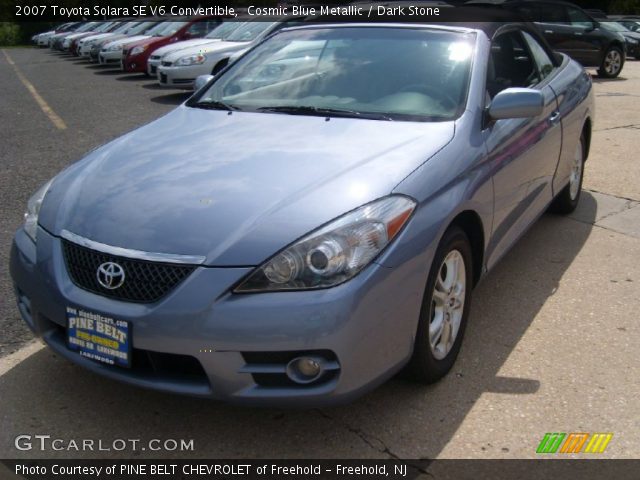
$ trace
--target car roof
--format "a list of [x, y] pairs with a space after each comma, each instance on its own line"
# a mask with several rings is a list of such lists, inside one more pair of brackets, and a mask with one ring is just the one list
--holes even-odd
[[[366, 24], [354, 19], [352, 23], [346, 19], [341, 23], [336, 23], [329, 17], [318, 16], [314, 17], [308, 17], [309, 24], [288, 28], [287, 30], [302, 28], [308, 28], [328, 26], [337, 27], [349, 25], [370, 26], [385, 26], [389, 27], [410, 26], [445, 26], [450, 29], [467, 30], [478, 30], [483, 32], [491, 39], [496, 31], [503, 28], [507, 24], [519, 25], [527, 30], [538, 31], [533, 24], [520, 14], [511, 10], [485, 5], [464, 5], [456, 7], [442, 7], [438, 17], [419, 20], [417, 16], [413, 21], [407, 22], [406, 17], [395, 17], [387, 15], [378, 17], [374, 13]], [[407, 4], [407, 2], [391, 2], [379, 3], [388, 8]], [[433, 2], [414, 2], [410, 5], [425, 6]]]

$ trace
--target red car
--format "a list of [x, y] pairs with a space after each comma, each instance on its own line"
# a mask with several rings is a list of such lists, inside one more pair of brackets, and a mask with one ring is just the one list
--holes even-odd
[[147, 61], [152, 52], [159, 48], [169, 44], [183, 40], [202, 37], [222, 22], [222, 17], [209, 16], [186, 19], [178, 19], [166, 22], [164, 28], [151, 37], [131, 43], [125, 45], [123, 51], [122, 62], [121, 66], [123, 71], [131, 73], [138, 72], [147, 74]]

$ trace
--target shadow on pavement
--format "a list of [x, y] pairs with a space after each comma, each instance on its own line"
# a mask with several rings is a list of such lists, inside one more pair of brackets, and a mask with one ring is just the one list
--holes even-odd
[[116, 68], [111, 67], [107, 67], [99, 66], [102, 68], [95, 68], [93, 72], [95, 75], [112, 76], [118, 75], [122, 75], [122, 71]]
[[[43, 433], [64, 438], [97, 438], [111, 441], [116, 438], [174, 438], [195, 439], [195, 452], [134, 453], [142, 455], [232, 458], [244, 457], [281, 458], [313, 458], [330, 457], [357, 458], [398, 456], [404, 458], [435, 458], [452, 439], [479, 397], [488, 392], [527, 395], [536, 393], [544, 379], [501, 376], [499, 372], [544, 304], [555, 292], [563, 275], [590, 236], [592, 224], [546, 213], [475, 289], [470, 320], [459, 359], [451, 373], [440, 382], [430, 386], [417, 385], [395, 378], [349, 406], [310, 410], [249, 409], [198, 399], [179, 397], [139, 389], [114, 382], [88, 372], [59, 358], [48, 349], [41, 350], [0, 377], [0, 408], [5, 418], [0, 440], [7, 450], [0, 452], [3, 457], [14, 458], [20, 453], [12, 450], [14, 436], [24, 432]], [[595, 199], [585, 191], [580, 206], [582, 220], [595, 219], [597, 208]], [[44, 456], [83, 456], [75, 452], [47, 452]], [[130, 452], [108, 452], [109, 457], [132, 457]], [[531, 362], [542, 361], [531, 351]], [[106, 456], [89, 452], [86, 457]]]
[[158, 96], [150, 98], [150, 101], [161, 104], [172, 105], [178, 105], [182, 103], [186, 100], [191, 96], [193, 92], [180, 92], [164, 95]]
[[603, 78], [596, 75], [592, 75], [592, 81], [595, 83], [602, 83], [623, 82], [629, 80], [623, 76], [619, 76], [614, 78]]
[[119, 72], [122, 76], [115, 79], [118, 81], [128, 82], [131, 81], [145, 81], [143, 80], [152, 81], [150, 80], [156, 81], [156, 79], [148, 76], [144, 74], [136, 73], [127, 73], [120, 71]]
[[176, 90], [172, 89], [166, 89], [168, 88], [162, 86], [158, 83], [153, 83], [149, 84], [146, 84], [141, 87], [146, 89], [153, 90], [161, 90], [167, 92], [176, 92]]

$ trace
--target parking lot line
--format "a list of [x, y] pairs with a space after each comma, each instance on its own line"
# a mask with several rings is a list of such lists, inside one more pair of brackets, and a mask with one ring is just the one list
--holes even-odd
[[61, 130], [65, 130], [67, 127], [65, 123], [60, 116], [58, 116], [42, 97], [20, 70], [8, 53], [4, 49], [2, 51], [8, 62], [13, 68], [17, 76], [31, 94], [42, 110], [56, 127]]

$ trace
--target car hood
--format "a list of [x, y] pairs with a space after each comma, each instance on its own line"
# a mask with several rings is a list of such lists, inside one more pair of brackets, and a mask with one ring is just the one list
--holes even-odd
[[96, 42], [95, 43], [99, 45], [104, 45], [110, 42], [114, 42], [114, 41], [126, 38], [128, 37], [124, 34], [113, 34], [113, 33], [106, 37], [100, 39]]
[[196, 39], [184, 40], [179, 42], [167, 45], [155, 50], [153, 53], [155, 55], [162, 56], [171, 52], [182, 50], [200, 45], [202, 45], [213, 42], [220, 41], [215, 39], [198, 38]]
[[111, 33], [102, 33], [100, 34], [92, 34], [87, 36], [81, 40], [81, 42], [94, 41], [99, 40], [112, 35]]
[[80, 38], [96, 34], [92, 32], [80, 32], [82, 33], [77, 33], [69, 35], [64, 38], [68, 39], [73, 40], [77, 38]]
[[116, 40], [105, 45], [104, 46], [105, 48], [109, 48], [115, 45], [133, 43], [146, 38], [150, 38], [149, 36], [145, 35], [134, 35], [136, 36], [125, 37], [118, 40]]
[[56, 177], [43, 203], [39, 218], [42, 227], [57, 236], [64, 230], [104, 244], [148, 252], [204, 256], [208, 266], [256, 266], [298, 238], [339, 216], [375, 199], [388, 195], [394, 187], [453, 138], [455, 122], [397, 122], [260, 113], [203, 110], [181, 106], [165, 116], [94, 151]]
[[128, 47], [133, 48], [137, 47], [138, 46], [151, 45], [162, 42], [166, 42], [169, 38], [167, 37], [146, 36], [146, 37], [128, 45]]
[[245, 42], [231, 42], [216, 40], [209, 40], [208, 43], [168, 53], [164, 56], [163, 60], [172, 62], [184, 56], [194, 55], [200, 53], [204, 54], [237, 49], [248, 44]]

